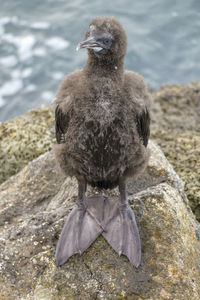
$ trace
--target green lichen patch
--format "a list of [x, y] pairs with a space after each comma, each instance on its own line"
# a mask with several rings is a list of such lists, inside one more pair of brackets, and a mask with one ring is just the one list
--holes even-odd
[[21, 116], [12, 120], [8, 121], [4, 123], [0, 123], [0, 163], [1, 167], [0, 178], [0, 184], [4, 181], [21, 170], [27, 163], [42, 154], [51, 149], [54, 139], [53, 124], [54, 120], [53, 111], [49, 107], [41, 106], [40, 108], [32, 110]]

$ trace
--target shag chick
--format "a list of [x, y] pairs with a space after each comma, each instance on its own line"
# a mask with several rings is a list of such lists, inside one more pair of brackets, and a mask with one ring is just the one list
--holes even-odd
[[[136, 178], [146, 168], [149, 157], [149, 151], [147, 147], [150, 132], [149, 99], [147, 88], [142, 77], [134, 72], [124, 70], [124, 58], [126, 53], [127, 43], [126, 34], [120, 23], [113, 17], [99, 17], [92, 20], [85, 34], [84, 41], [78, 44], [77, 50], [84, 48], [88, 49], [88, 57], [85, 67], [81, 70], [74, 71], [63, 79], [54, 102], [55, 108], [56, 135], [57, 143], [55, 150], [56, 159], [66, 176], [75, 176], [78, 182], [78, 194], [77, 205], [67, 219], [57, 246], [56, 255], [56, 264], [61, 265], [74, 253], [82, 253], [101, 233], [118, 253], [127, 255], [132, 264], [137, 267], [141, 260], [141, 251], [140, 238], [134, 215], [128, 203], [126, 191], [126, 178], [131, 177]], [[119, 186], [119, 200], [114, 202], [110, 199], [99, 196], [94, 196], [89, 198], [85, 196], [87, 184], [102, 189], [112, 189]]]

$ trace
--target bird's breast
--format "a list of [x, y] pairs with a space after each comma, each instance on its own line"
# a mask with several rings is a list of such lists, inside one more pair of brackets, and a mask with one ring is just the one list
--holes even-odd
[[77, 104], [76, 112], [71, 121], [66, 137], [68, 150], [73, 158], [80, 163], [80, 168], [87, 178], [91, 178], [97, 180], [106, 179], [110, 176], [114, 178], [118, 174], [124, 172], [123, 161], [128, 161], [127, 157], [130, 153], [130, 149], [134, 143], [134, 135], [131, 134], [132, 125], [128, 123], [127, 114], [125, 108], [117, 97], [109, 97], [109, 95], [103, 95], [105, 96], [85, 102], [81, 102], [79, 106]]
[[111, 107], [111, 103], [107, 100], [101, 100], [103, 101], [99, 101], [96, 103], [96, 107], [97, 111], [101, 112], [101, 111], [105, 113], [109, 112], [109, 111]]

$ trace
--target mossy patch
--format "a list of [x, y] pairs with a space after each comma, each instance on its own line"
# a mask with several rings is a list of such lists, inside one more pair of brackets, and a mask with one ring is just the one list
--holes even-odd
[[42, 154], [51, 149], [55, 134], [53, 128], [54, 118], [54, 114], [52, 110], [48, 107], [43, 106], [39, 108], [31, 110], [23, 115], [17, 118], [8, 121], [4, 123], [0, 123], [0, 163], [1, 167], [0, 178], [0, 184], [4, 181], [21, 170], [27, 163]]

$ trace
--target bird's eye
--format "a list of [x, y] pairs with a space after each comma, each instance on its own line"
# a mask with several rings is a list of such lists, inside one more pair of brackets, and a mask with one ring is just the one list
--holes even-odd
[[104, 44], [108, 45], [109, 43], [109, 39], [104, 39]]

